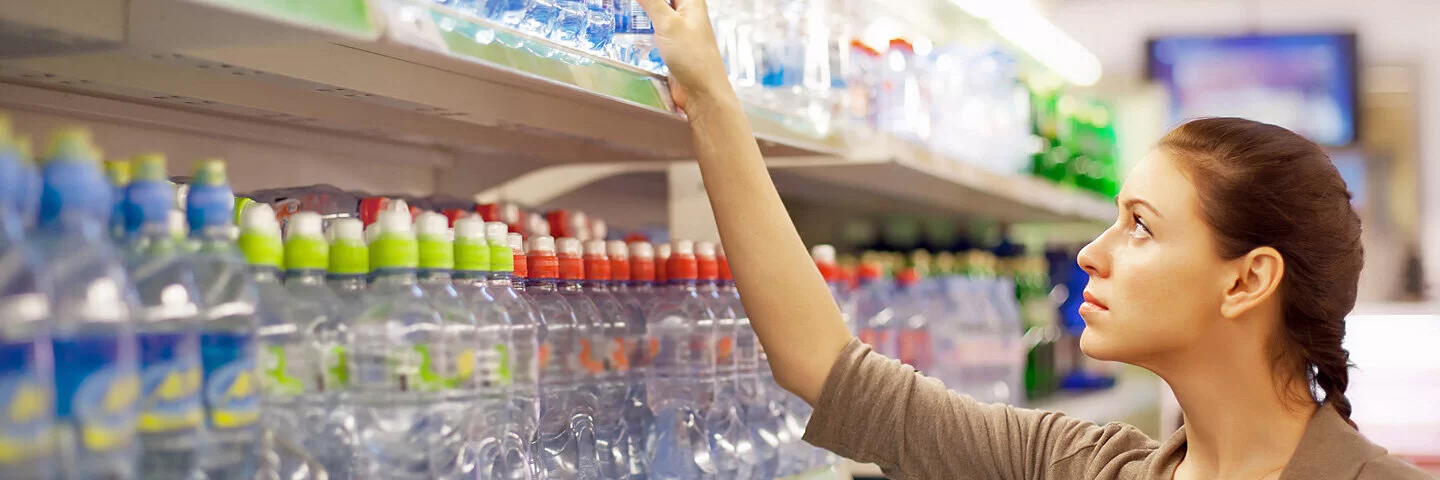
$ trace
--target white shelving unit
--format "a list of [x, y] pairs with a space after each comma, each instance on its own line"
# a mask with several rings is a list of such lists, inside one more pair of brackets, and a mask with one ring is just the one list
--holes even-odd
[[[0, 1], [0, 38], [17, 38], [0, 51], [0, 108], [83, 117], [100, 117], [200, 135], [237, 136], [307, 148], [389, 153], [394, 162], [437, 168], [432, 194], [552, 198], [610, 176], [641, 171], [667, 171], [694, 158], [687, 125], [669, 100], [666, 81], [647, 72], [533, 39], [421, 0], [91, 0], [60, 2]], [[973, 214], [1008, 221], [1108, 221], [1115, 207], [1095, 195], [1069, 191], [1035, 178], [994, 173], [934, 155], [921, 148], [869, 135], [863, 145], [849, 145], [846, 135], [750, 106], [757, 137], [784, 193], [825, 201], [834, 197], [861, 203], [903, 202], [947, 213]]]

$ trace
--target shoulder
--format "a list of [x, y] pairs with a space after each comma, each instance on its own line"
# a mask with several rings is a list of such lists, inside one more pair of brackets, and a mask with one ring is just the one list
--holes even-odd
[[1429, 480], [1434, 478], [1413, 465], [1391, 455], [1383, 455], [1368, 460], [1363, 464], [1361, 469], [1355, 478], [1359, 480]]

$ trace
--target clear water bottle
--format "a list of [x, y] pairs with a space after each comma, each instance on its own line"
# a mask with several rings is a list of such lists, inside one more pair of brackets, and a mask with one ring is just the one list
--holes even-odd
[[578, 478], [584, 475], [594, 476], [596, 471], [594, 448], [594, 393], [586, 385], [592, 383], [581, 361], [582, 335], [588, 332], [588, 325], [582, 326], [572, 303], [561, 293], [559, 283], [560, 269], [553, 237], [540, 235], [531, 237], [526, 257], [528, 278], [525, 292], [535, 305], [543, 326], [540, 345], [540, 426], [533, 457], [545, 478]]
[[629, 468], [628, 479], [644, 479], [650, 470], [647, 441], [654, 420], [648, 397], [647, 381], [651, 372], [652, 336], [648, 333], [647, 320], [648, 307], [657, 299], [654, 282], [655, 268], [653, 247], [649, 243], [641, 242], [626, 245], [622, 242], [611, 242], [606, 245], [612, 264], [612, 276], [622, 271], [629, 280], [622, 290], [624, 301], [633, 312], [634, 318], [629, 324], [631, 343], [626, 344], [630, 359], [629, 398], [625, 414], [628, 443]]
[[121, 205], [124, 218], [121, 224], [125, 239], [126, 266], [137, 289], [140, 304], [138, 336], [141, 370], [141, 408], [138, 426], [142, 447], [141, 478], [188, 480], [199, 473], [202, 450], [204, 412], [200, 395], [202, 376], [198, 325], [201, 295], [196, 283], [194, 267], [169, 222], [175, 192], [168, 181], [165, 156], [150, 153], [134, 160], [134, 178], [125, 189]]
[[258, 368], [257, 333], [262, 316], [272, 321], [280, 315], [275, 305], [263, 305], [250, 267], [237, 247], [233, 195], [227, 183], [224, 162], [217, 160], [197, 162], [186, 197], [186, 214], [193, 246], [197, 282], [204, 297], [201, 303], [205, 309], [201, 316], [201, 352], [204, 377], [202, 396], [206, 409], [210, 451], [202, 467], [211, 479], [250, 478], [254, 477], [260, 437], [261, 384], [256, 375]]
[[556, 11], [553, 28], [550, 33], [550, 38], [557, 43], [572, 47], [580, 47], [590, 41], [589, 13], [586, 4], [586, 0], [552, 0]]
[[781, 426], [779, 419], [769, 400], [770, 396], [784, 393], [771, 386], [774, 382], [767, 362], [762, 357], [759, 343], [734, 283], [728, 261], [722, 249], [717, 247], [717, 286], [718, 294], [735, 314], [735, 352], [737, 396], [745, 426], [749, 434], [754, 461], [751, 478], [769, 479], [777, 477], [780, 466], [780, 446], [777, 431]]
[[524, 18], [532, 0], [484, 0], [478, 3], [483, 4], [483, 15], [488, 18], [508, 27], [518, 27], [521, 22]]
[[701, 402], [710, 400], [713, 384], [711, 346], [706, 332], [697, 328], [697, 323], [703, 320], [713, 321], [713, 314], [696, 290], [696, 269], [692, 242], [678, 240], [673, 246], [673, 255], [667, 259], [667, 284], [647, 310], [647, 331], [650, 336], [650, 370], [647, 382], [648, 398], [654, 419], [646, 439], [651, 469], [650, 478], [689, 479], [717, 473], [703, 425], [704, 410]]
[[539, 337], [542, 327], [533, 304], [519, 294], [515, 287], [524, 283], [523, 277], [514, 277], [515, 270], [526, 263], [523, 251], [517, 253], [510, 245], [507, 225], [500, 222], [485, 223], [485, 237], [490, 253], [490, 271], [484, 292], [489, 306], [479, 313], [482, 324], [504, 323], [506, 342], [501, 359], [500, 376], [508, 379], [508, 400], [504, 411], [505, 427], [498, 458], [488, 461], [490, 478], [527, 479], [535, 475], [535, 464], [532, 459], [532, 446], [539, 427], [539, 354], [540, 350]]
[[340, 315], [348, 324], [362, 312], [364, 293], [368, 285], [369, 263], [369, 249], [364, 236], [364, 225], [358, 218], [341, 218], [333, 220], [327, 233], [330, 242], [328, 254], [328, 268], [325, 279], [326, 284], [336, 296], [340, 303]]
[[629, 463], [627, 447], [628, 439], [624, 427], [624, 413], [628, 401], [629, 355], [626, 346], [632, 342], [629, 323], [635, 321], [634, 311], [612, 292], [611, 266], [603, 239], [584, 242], [584, 293], [597, 307], [602, 322], [597, 335], [591, 335], [590, 356], [601, 363], [602, 370], [598, 383], [598, 405], [596, 417], [596, 446], [600, 461], [601, 478], [620, 478], [627, 475]]
[[26, 181], [28, 156], [11, 136], [8, 118], [0, 114], [0, 264], [11, 265], [0, 274], [0, 334], [0, 384], [10, 385], [0, 395], [0, 405], [7, 405], [14, 414], [0, 428], [0, 441], [9, 447], [0, 460], [0, 469], [18, 478], [52, 478], [55, 472], [57, 454], [55, 442], [55, 376], [52, 352], [50, 308], [46, 297], [49, 287], [40, 276], [40, 263], [35, 250], [26, 243], [20, 195]]
[[577, 238], [562, 237], [555, 240], [559, 272], [558, 290], [560, 294], [569, 304], [576, 317], [575, 337], [578, 341], [577, 360], [581, 368], [582, 380], [571, 396], [572, 415], [579, 418], [589, 418], [592, 423], [585, 428], [577, 429], [580, 450], [579, 477], [584, 478], [600, 478], [602, 465], [614, 459], [599, 452], [598, 437], [598, 416], [601, 387], [611, 378], [608, 368], [607, 345], [604, 328], [607, 321], [595, 300], [584, 291], [583, 246]]
[[581, 37], [581, 47], [592, 52], [599, 53], [605, 53], [613, 40], [616, 27], [615, 7], [617, 0], [584, 0], [586, 11], [586, 21]]
[[558, 20], [561, 16], [561, 3], [568, 0], [527, 0], [527, 7], [517, 26], [522, 31], [534, 36], [544, 38], [549, 37], [556, 32]]
[[[336, 263], [330, 256], [331, 249], [322, 234], [323, 221], [320, 214], [308, 211], [291, 214], [284, 244], [285, 287], [291, 298], [290, 312], [302, 334], [299, 347], [289, 346], [268, 350], [262, 369], [269, 385], [294, 396], [294, 408], [281, 411], [272, 408], [267, 411], [267, 426], [278, 435], [298, 443], [320, 463], [331, 478], [352, 478], [359, 454], [359, 440], [353, 428], [354, 413], [345, 402], [349, 376], [346, 346], [351, 344], [351, 318], [344, 315], [340, 299], [327, 284], [329, 265], [345, 267], [346, 259]], [[281, 465], [281, 472], [287, 479], [301, 467], [297, 465]], [[359, 232], [351, 225], [351, 234], [358, 236]]]
[[613, 40], [610, 49], [612, 58], [662, 75], [666, 71], [663, 60], [654, 42], [654, 28], [651, 20], [636, 0], [617, 0]]
[[37, 230], [31, 241], [45, 265], [42, 275], [54, 286], [49, 307], [53, 313], [53, 348], [59, 445], [67, 459], [61, 466], [66, 478], [134, 478], [139, 443], [135, 440], [138, 399], [141, 387], [138, 372], [138, 349], [136, 336], [134, 292], [106, 228], [113, 209], [110, 188], [101, 172], [95, 148], [84, 130], [64, 130], [56, 133], [42, 170], [46, 195], [41, 203]]
[[745, 425], [738, 394], [738, 383], [735, 345], [737, 338], [736, 313], [726, 299], [720, 295], [718, 285], [719, 272], [715, 244], [708, 242], [697, 242], [695, 247], [697, 266], [697, 290], [717, 318], [711, 326], [715, 361], [713, 399], [706, 413], [705, 422], [711, 451], [721, 478], [749, 478], [757, 461], [754, 456], [748, 429]]
[[894, 359], [898, 354], [898, 340], [893, 336], [891, 326], [895, 319], [895, 313], [892, 307], [892, 287], [883, 274], [882, 268], [877, 264], [868, 261], [861, 264], [857, 272], [858, 288], [856, 292], [856, 318], [859, 325], [859, 339], [873, 348], [875, 352]]
[[[504, 475], [503, 452], [505, 442], [512, 429], [510, 425], [510, 404], [507, 396], [512, 382], [509, 354], [511, 319], [510, 314], [499, 307], [488, 289], [491, 266], [491, 250], [485, 236], [485, 223], [477, 216], [468, 216], [454, 221], [454, 256], [455, 260], [454, 287], [476, 319], [478, 332], [475, 350], [475, 380], [478, 392], [474, 425], [475, 435], [471, 442], [477, 459], [476, 464], [482, 478], [511, 478]], [[509, 258], [508, 247], [502, 256]]]
[[477, 370], [478, 353], [482, 343], [478, 322], [468, 303], [455, 291], [453, 273], [455, 252], [448, 218], [436, 212], [425, 212], [416, 216], [414, 225], [417, 235], [419, 257], [418, 284], [425, 297], [442, 316], [442, 355], [431, 355], [430, 362], [434, 370], [440, 374], [445, 398], [442, 409], [443, 435], [437, 449], [432, 454], [432, 475], [438, 478], [449, 478], [477, 471], [475, 447], [487, 438], [493, 438], [496, 433], [484, 424]]
[[432, 479], [431, 453], [442, 450], [449, 437], [444, 417], [447, 371], [442, 368], [448, 355], [443, 318], [419, 288], [416, 270], [419, 263], [418, 247], [409, 212], [385, 211], [379, 214], [376, 238], [369, 246], [372, 281], [367, 291], [364, 310], [351, 328], [353, 343], [349, 348], [350, 399], [356, 414], [356, 426], [369, 470], [360, 475], [394, 479]]

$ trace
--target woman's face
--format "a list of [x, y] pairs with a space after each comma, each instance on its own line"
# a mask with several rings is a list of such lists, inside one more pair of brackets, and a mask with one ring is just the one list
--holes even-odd
[[1207, 322], [1217, 320], [1225, 284], [1225, 261], [1218, 255], [1211, 230], [1201, 218], [1196, 189], [1167, 153], [1155, 150], [1134, 168], [1117, 198], [1119, 219], [1079, 253], [1078, 263], [1090, 276], [1080, 313], [1087, 326], [1081, 338], [1082, 351], [1094, 358], [1142, 365], [1186, 350], [1202, 336]]

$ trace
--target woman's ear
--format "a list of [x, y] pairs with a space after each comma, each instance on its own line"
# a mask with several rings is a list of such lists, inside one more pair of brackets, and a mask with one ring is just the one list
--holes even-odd
[[1234, 283], [1226, 290], [1221, 306], [1221, 314], [1227, 318], [1238, 318], [1272, 298], [1278, 290], [1285, 273], [1284, 259], [1277, 250], [1269, 246], [1256, 248], [1244, 256], [1233, 261], [1236, 275]]

